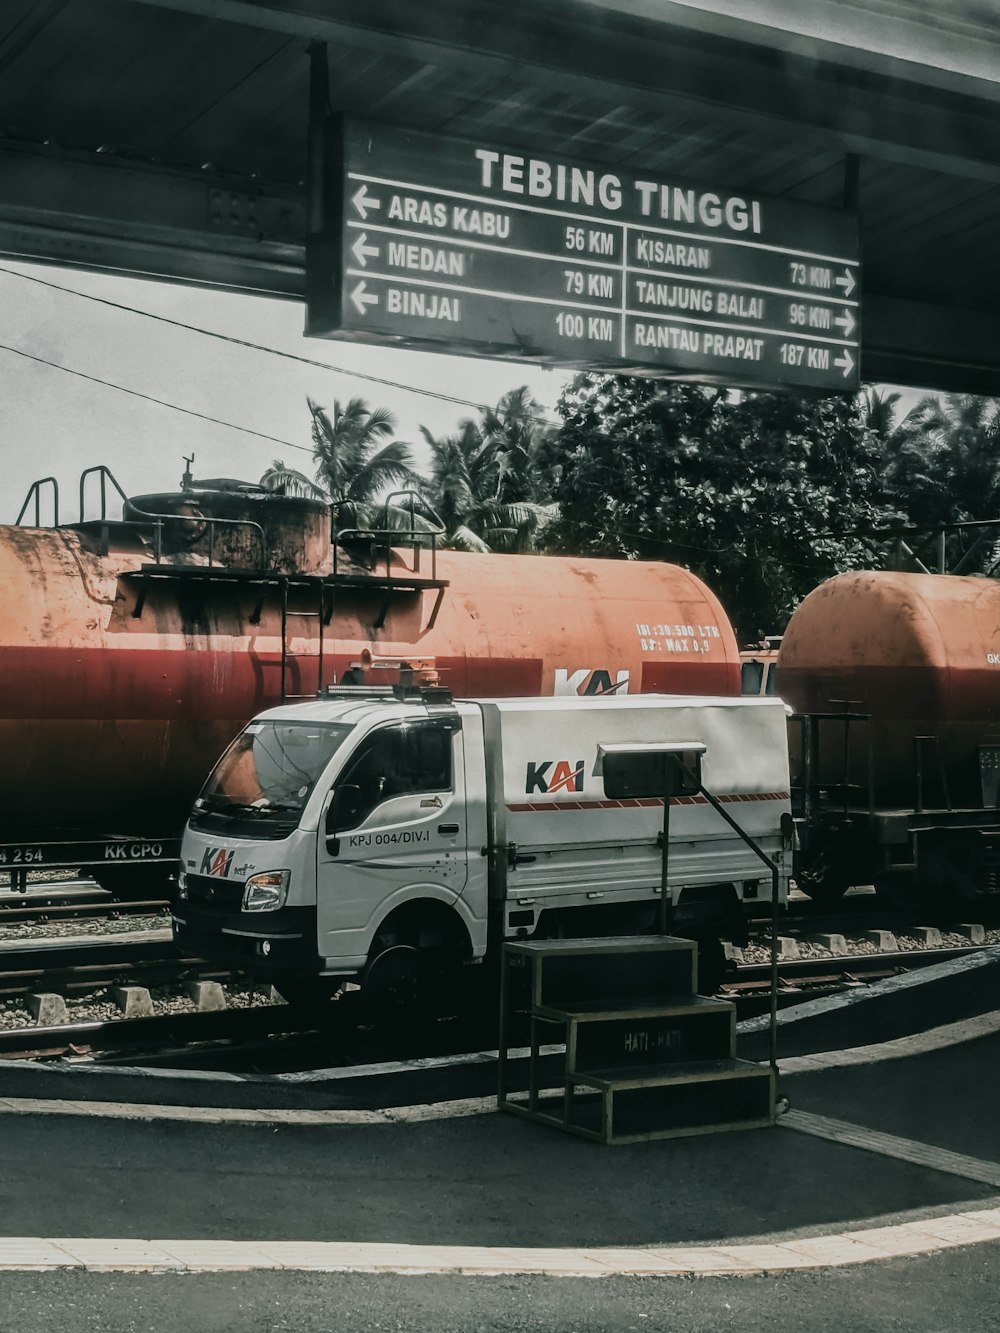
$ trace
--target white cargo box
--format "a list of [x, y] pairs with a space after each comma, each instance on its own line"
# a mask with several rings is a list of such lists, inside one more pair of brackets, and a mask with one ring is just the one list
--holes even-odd
[[[782, 842], [781, 817], [790, 809], [785, 707], [779, 699], [646, 695], [627, 698], [482, 700], [492, 789], [503, 797], [495, 802], [495, 843], [512, 846], [505, 896], [582, 894], [581, 904], [599, 894], [632, 893], [641, 885], [659, 885], [663, 801], [659, 798], [615, 800], [606, 795], [598, 757], [603, 745], [695, 742], [704, 746], [701, 774], [704, 785], [771, 857], [779, 859]], [[761, 896], [770, 896], [769, 872], [701, 794], [671, 799], [669, 883], [675, 901], [682, 886], [764, 879]]]

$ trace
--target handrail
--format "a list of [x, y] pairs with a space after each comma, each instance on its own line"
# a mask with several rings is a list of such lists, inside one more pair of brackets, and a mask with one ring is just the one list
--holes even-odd
[[[395, 531], [388, 526], [388, 515], [391, 502], [399, 497], [409, 501], [410, 530], [399, 530], [402, 534], [413, 538], [412, 544], [414, 572], [419, 572], [420, 564], [421, 543], [417, 540], [415, 534], [431, 536], [431, 577], [436, 579], [437, 538], [445, 535], [446, 531], [444, 523], [433, 509], [427, 505], [415, 490], [409, 488], [391, 492], [385, 498], [382, 511], [383, 524], [386, 530]], [[415, 525], [415, 513], [414, 502], [418, 500], [431, 517], [422, 516], [432, 526], [426, 529], [417, 529]]]
[[[902, 565], [904, 558], [916, 564], [918, 572], [948, 574], [947, 539], [949, 534], [966, 532], [979, 534], [968, 549], [960, 553], [950, 572], [957, 575], [982, 548], [988, 538], [989, 530], [1000, 528], [1000, 519], [958, 521], [929, 528], [909, 527], [878, 529], [871, 534], [878, 540], [893, 540], [896, 565]], [[987, 572], [987, 577], [993, 577], [1000, 566], [1000, 561], [995, 561]], [[907, 541], [906, 538], [923, 540]]]
[[[419, 501], [425, 510], [430, 516], [427, 521], [437, 524], [437, 535], [443, 536], [446, 530], [443, 522], [434, 510], [423, 499], [414, 489], [410, 488], [391, 492], [385, 497], [381, 513], [386, 521], [391, 502], [397, 498], [401, 497], [410, 501], [409, 510], [411, 521], [411, 531], [429, 532], [434, 529], [414, 529], [413, 521], [414, 517], [414, 501]], [[388, 522], [384, 524], [388, 529]]]
[[[758, 842], [748, 834], [720, 802], [716, 796], [705, 787], [700, 774], [689, 770], [681, 761], [676, 761], [684, 776], [692, 783], [711, 806], [770, 871], [772, 883], [771, 897], [770, 942], [770, 977], [771, 989], [769, 1013], [769, 1062], [776, 1084], [778, 1075], [777, 1042], [777, 1020], [779, 983], [778, 970], [778, 944], [780, 873], [777, 863], [766, 854]], [[665, 804], [669, 810], [669, 799]], [[664, 857], [668, 854], [665, 846]]]
[[[411, 544], [414, 555], [414, 573], [419, 572], [422, 540], [429, 539], [431, 554], [431, 579], [437, 579], [436, 559], [438, 539], [446, 534], [445, 526], [435, 511], [429, 510], [433, 519], [424, 519], [430, 526], [422, 528], [415, 525], [415, 502], [419, 501], [424, 509], [429, 509], [417, 492], [412, 489], [392, 491], [385, 497], [380, 514], [382, 525], [369, 528], [356, 527], [335, 529], [332, 535], [333, 555], [333, 575], [337, 577], [339, 570], [338, 548], [346, 540], [377, 542], [385, 546], [385, 577], [391, 578], [391, 548]], [[388, 526], [388, 515], [391, 503], [399, 497], [409, 500], [410, 528], [397, 528]], [[406, 512], [397, 505], [391, 505], [395, 509]]]
[[154, 557], [156, 565], [162, 561], [162, 532], [165, 523], [182, 523], [203, 522], [207, 528], [209, 541], [208, 560], [211, 567], [214, 563], [215, 526], [252, 528], [256, 531], [259, 541], [259, 570], [264, 568], [267, 546], [264, 528], [254, 520], [242, 519], [228, 519], [202, 515], [160, 513], [143, 510], [130, 501], [128, 501], [131, 512], [152, 523], [154, 527]]
[[52, 485], [53, 497], [53, 527], [59, 528], [59, 493], [58, 482], [54, 476], [48, 476], [35, 481], [30, 488], [15, 522], [15, 526], [20, 526], [23, 518], [33, 498], [35, 507], [35, 527], [41, 527], [40, 514], [41, 488], [48, 483]]
[[[379, 543], [385, 547], [385, 577], [390, 580], [393, 576], [391, 566], [392, 546], [401, 544], [399, 538], [414, 538], [418, 536], [429, 537], [432, 561], [431, 568], [431, 578], [436, 580], [437, 531], [417, 529], [345, 528], [337, 530], [333, 544], [333, 577], [337, 577], [339, 573], [339, 547], [344, 540], [367, 541]], [[420, 568], [416, 559], [414, 573]], [[418, 549], [415, 542], [414, 549]]]
[[100, 479], [101, 513], [99, 521], [107, 521], [107, 482], [110, 481], [120, 497], [124, 505], [128, 503], [128, 497], [108, 467], [102, 464], [89, 467], [81, 474], [79, 485], [80, 511], [79, 523], [85, 522], [85, 505], [86, 481], [90, 475], [97, 474]]

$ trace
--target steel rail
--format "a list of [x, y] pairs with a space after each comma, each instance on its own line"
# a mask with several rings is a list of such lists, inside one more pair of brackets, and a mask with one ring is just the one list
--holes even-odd
[[10, 924], [37, 922], [66, 921], [90, 917], [97, 918], [106, 917], [111, 919], [139, 915], [155, 915], [168, 909], [170, 904], [164, 899], [141, 901], [116, 901], [105, 898], [100, 901], [69, 902], [58, 904], [41, 903], [8, 907], [0, 906], [0, 928]]
[[[819, 977], [848, 977], [878, 970], [904, 971], [949, 960], [995, 946], [988, 944], [976, 945], [971, 943], [965, 946], [948, 946], [874, 953], [829, 955], [824, 957], [779, 961], [779, 979], [807, 979]], [[770, 978], [771, 962], [737, 964], [727, 975], [723, 985]]]
[[113, 965], [152, 962], [174, 962], [177, 957], [171, 934], [149, 931], [142, 935], [158, 937], [137, 939], [124, 932], [97, 940], [92, 937], [81, 937], [87, 942], [77, 943], [70, 937], [47, 937], [30, 941], [0, 941], [0, 985], [11, 972], [45, 973], [63, 971], [89, 964]]
[[70, 1047], [85, 1045], [91, 1049], [103, 1051], [142, 1048], [154, 1050], [170, 1045], [190, 1046], [209, 1041], [242, 1041], [284, 1033], [308, 1033], [322, 1030], [329, 1025], [292, 1006], [277, 1004], [206, 1012], [175, 1013], [128, 1019], [90, 1020], [60, 1025], [0, 1029], [0, 1055], [55, 1054]]

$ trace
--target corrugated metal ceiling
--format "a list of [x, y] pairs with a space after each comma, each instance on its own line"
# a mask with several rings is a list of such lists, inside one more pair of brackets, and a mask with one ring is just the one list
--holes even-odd
[[[659, 48], [648, 24], [622, 20], [607, 30], [608, 64], [616, 70], [605, 89], [594, 75], [595, 43], [580, 48], [587, 79], [576, 91], [567, 79], [548, 79], [539, 63], [488, 66], [423, 60], [412, 46], [340, 41], [330, 48], [331, 97], [340, 108], [401, 124], [599, 160], [837, 207], [843, 201], [845, 143], [851, 135], [888, 134], [888, 127], [864, 124], [863, 97], [875, 76], [858, 70], [823, 69], [824, 88], [850, 90], [842, 136], [795, 127], [795, 114], [817, 95], [807, 67], [774, 51], [759, 50], [751, 67], [723, 42], [712, 50], [717, 82], [692, 101], [686, 63], [697, 47], [674, 34]], [[305, 178], [308, 75], [306, 38], [126, 0], [7, 0], [0, 11], [0, 138], [95, 152], [195, 170], [208, 163], [226, 177], [298, 186]], [[862, 156], [859, 184], [866, 290], [992, 311], [1000, 309], [1000, 252], [995, 224], [1000, 208], [1000, 146], [992, 167], [976, 177], [884, 156]], [[941, 137], [959, 147], [981, 140], [983, 108], [938, 90], [919, 103], [924, 115], [938, 107]], [[785, 103], [784, 119], [763, 127], [758, 117], [739, 118], [727, 82], [749, 88], [774, 80]], [[658, 99], [647, 89], [623, 97], [623, 63], [641, 37], [646, 59], [662, 57], [664, 96]], [[890, 120], [914, 115], [905, 87], [884, 89], [880, 106]], [[552, 9], [553, 32], [539, 30], [536, 49], [543, 51], [572, 10], [571, 0], [562, 0]], [[683, 87], [684, 100], [668, 95]]]

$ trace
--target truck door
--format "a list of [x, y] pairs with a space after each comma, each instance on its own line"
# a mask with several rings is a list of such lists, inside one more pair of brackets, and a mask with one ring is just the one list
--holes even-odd
[[357, 958], [367, 952], [372, 919], [382, 917], [386, 900], [420, 886], [434, 886], [452, 901], [462, 896], [468, 877], [464, 745], [458, 717], [390, 723], [375, 729], [363, 739], [336, 782], [318, 838], [317, 889], [319, 952], [327, 958]]

